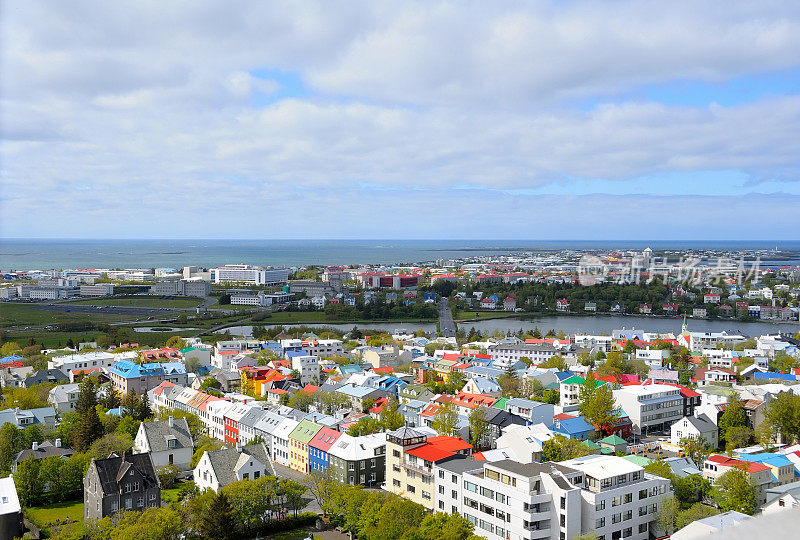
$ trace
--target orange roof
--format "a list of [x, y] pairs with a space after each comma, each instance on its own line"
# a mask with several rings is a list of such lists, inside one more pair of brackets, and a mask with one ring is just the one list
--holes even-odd
[[455, 455], [451, 452], [433, 445], [427, 444], [406, 451], [406, 453], [423, 459], [432, 462], [436, 462], [450, 457]]
[[318, 390], [320, 386], [316, 386], [309, 383], [301, 390], [306, 393], [311, 394]]
[[486, 459], [482, 452], [477, 452], [473, 454], [474, 459], [477, 461], [485, 461]]

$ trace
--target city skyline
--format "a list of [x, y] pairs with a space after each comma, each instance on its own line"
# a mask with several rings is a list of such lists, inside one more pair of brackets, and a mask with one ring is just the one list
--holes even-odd
[[2, 115], [0, 238], [484, 238], [797, 240], [796, 214], [800, 201], [800, 8], [788, 3], [676, 2], [665, 4], [571, 2], [503, 3], [354, 3], [331, 10], [323, 3], [226, 5], [211, 3], [166, 8], [161, 4], [7, 3], [0, 25], [0, 111]]

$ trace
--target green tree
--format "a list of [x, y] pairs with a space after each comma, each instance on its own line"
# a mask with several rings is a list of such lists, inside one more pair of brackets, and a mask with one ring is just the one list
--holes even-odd
[[611, 429], [613, 432], [613, 427], [617, 420], [617, 416], [615, 413], [615, 402], [610, 385], [601, 383], [595, 379], [594, 374], [590, 372], [579, 390], [579, 410], [586, 420], [597, 428], [601, 433], [605, 430]]
[[680, 438], [679, 445], [683, 451], [685, 456], [692, 460], [698, 467], [702, 467], [703, 461], [715, 450], [705, 439], [692, 436]]
[[670, 467], [662, 460], [653, 460], [644, 467], [644, 471], [667, 479], [672, 479], [673, 475]]
[[461, 516], [456, 514], [448, 514], [441, 512], [427, 514], [419, 525], [419, 537], [423, 540], [464, 540], [468, 538], [473, 537], [472, 533], [473, 527], [471, 523]]
[[441, 403], [439, 409], [434, 416], [431, 424], [431, 428], [438, 432], [440, 435], [453, 436], [457, 435], [458, 418], [458, 414], [456, 406], [448, 401], [447, 402]]
[[405, 420], [403, 416], [399, 411], [400, 404], [396, 398], [391, 398], [384, 406], [380, 414], [383, 430], [388, 431], [392, 431], [400, 428], [405, 425]]
[[41, 460], [39, 466], [39, 483], [43, 495], [46, 495], [50, 502], [57, 500], [57, 485], [60, 480], [60, 470], [64, 460], [59, 456], [50, 456]]
[[139, 429], [141, 422], [133, 418], [133, 416], [124, 416], [115, 427], [115, 431], [118, 433], [125, 433], [129, 435], [132, 439], [135, 439]]
[[509, 365], [503, 374], [500, 375], [497, 379], [497, 384], [500, 386], [503, 397], [519, 397], [521, 384], [516, 370], [510, 365]]
[[677, 517], [676, 522], [676, 530], [679, 530], [693, 522], [702, 519], [718, 514], [719, 511], [710, 506], [697, 502], [687, 509], [680, 512]]
[[123, 414], [135, 415], [137, 409], [140, 405], [140, 400], [138, 395], [131, 389], [125, 395], [122, 400], [122, 407], [124, 410]]
[[289, 479], [280, 479], [279, 484], [279, 492], [283, 497], [288, 507], [293, 509], [295, 515], [297, 515], [298, 510], [307, 504], [303, 497], [306, 490], [306, 486], [299, 482]]
[[555, 435], [554, 437], [546, 441], [542, 445], [541, 462], [549, 461], [558, 462], [583, 456], [595, 453], [594, 451], [582, 442], [575, 439], [567, 438], [562, 435]]
[[675, 497], [683, 504], [700, 501], [702, 501], [707, 494], [709, 494], [712, 488], [711, 483], [698, 474], [692, 474], [683, 478], [677, 477], [672, 477], [672, 485]]
[[4, 423], [0, 428], [0, 472], [4, 475], [10, 471], [13, 458], [15, 454], [21, 450], [24, 443], [22, 432], [11, 423]]
[[725, 411], [720, 418], [719, 423], [719, 429], [721, 438], [727, 442], [727, 432], [730, 427], [747, 427], [747, 416], [742, 401], [737, 397], [731, 397], [727, 403]]
[[777, 433], [780, 437], [780, 442], [790, 444], [800, 439], [800, 396], [796, 395], [791, 392], [782, 392], [768, 405], [765, 413], [766, 421], [773, 433]]
[[731, 469], [718, 478], [716, 483], [712, 489], [711, 494], [723, 512], [732, 511], [736, 511], [750, 515], [752, 515], [756, 512], [758, 505], [758, 493], [757, 486], [752, 482], [747, 473], [739, 469]]
[[489, 434], [489, 422], [487, 418], [483, 407], [478, 406], [470, 414], [468, 419], [469, 425], [470, 442], [476, 452], [480, 448], [485, 437]]
[[565, 371], [568, 369], [568, 365], [565, 359], [560, 355], [557, 354], [544, 361], [537, 366], [544, 369], [555, 368], [560, 371]]
[[170, 489], [174, 486], [175, 482], [180, 474], [180, 469], [179, 469], [173, 465], [166, 465], [158, 468], [157, 473], [162, 489]]
[[75, 449], [80, 452], [84, 452], [88, 450], [97, 439], [103, 435], [103, 427], [98, 416], [97, 411], [95, 407], [91, 407], [81, 419], [76, 429], [73, 434], [72, 444]]
[[31, 506], [40, 500], [42, 493], [42, 488], [39, 475], [40, 463], [31, 456], [20, 463], [14, 476], [14, 480], [21, 505], [26, 507]]
[[668, 534], [673, 533], [677, 528], [677, 523], [678, 517], [681, 511], [681, 506], [678, 500], [674, 497], [665, 497], [662, 500], [656, 521], [660, 528], [664, 530]]
[[149, 403], [149, 399], [146, 393], [141, 396], [141, 397], [134, 411], [134, 416], [139, 422], [145, 421], [152, 417], [152, 410]]
[[754, 431], [750, 428], [746, 426], [729, 426], [726, 431], [726, 451], [730, 453], [737, 448], [745, 447], [749, 445], [754, 435]]
[[107, 458], [112, 452], [120, 456], [124, 453], [128, 452], [132, 449], [134, 441], [128, 433], [118, 433], [114, 432], [105, 435], [94, 441], [89, 450], [89, 455], [95, 459], [100, 459]]
[[79, 391], [75, 408], [76, 412], [81, 415], [85, 415], [89, 408], [94, 408], [97, 404], [96, 389], [93, 380], [89, 377], [85, 377], [79, 385]]

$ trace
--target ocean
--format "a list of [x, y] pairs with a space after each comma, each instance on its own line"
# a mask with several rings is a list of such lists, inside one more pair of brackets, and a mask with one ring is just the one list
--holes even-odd
[[312, 265], [363, 264], [407, 264], [448, 259], [536, 250], [585, 249], [643, 249], [649, 246], [655, 250], [682, 249], [736, 250], [744, 249], [761, 250], [777, 249], [792, 252], [788, 260], [762, 261], [762, 266], [800, 265], [800, 241], [783, 242], [711, 241], [651, 241], [509, 240], [215, 240], [156, 240], [0, 239], [0, 267], [3, 271], [90, 268], [180, 268], [186, 265], [206, 267], [239, 263], [279, 267]]

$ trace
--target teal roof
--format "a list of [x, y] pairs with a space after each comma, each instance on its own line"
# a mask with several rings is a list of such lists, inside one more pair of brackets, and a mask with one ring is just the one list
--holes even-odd
[[503, 410], [505, 410], [505, 406], [508, 401], [508, 398], [499, 398], [492, 406], [492, 408], [497, 408]]
[[608, 444], [614, 446], [623, 444], [627, 444], [627, 441], [615, 435], [610, 435], [599, 441], [601, 443]]

